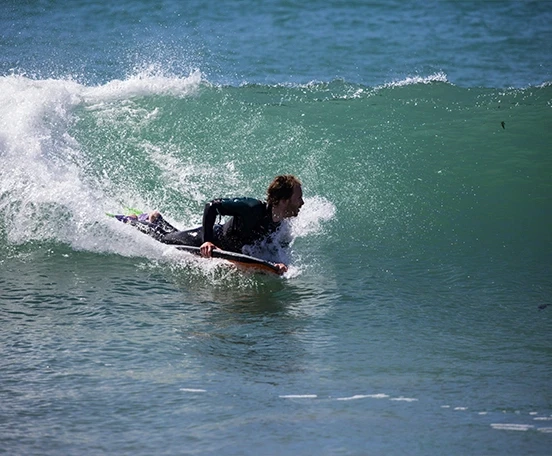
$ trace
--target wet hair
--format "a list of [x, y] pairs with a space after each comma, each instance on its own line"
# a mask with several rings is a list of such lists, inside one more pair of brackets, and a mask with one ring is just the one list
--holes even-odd
[[294, 188], [298, 185], [302, 185], [298, 178], [292, 175], [280, 175], [276, 176], [270, 184], [267, 191], [267, 203], [270, 205], [274, 205], [283, 200], [291, 198]]

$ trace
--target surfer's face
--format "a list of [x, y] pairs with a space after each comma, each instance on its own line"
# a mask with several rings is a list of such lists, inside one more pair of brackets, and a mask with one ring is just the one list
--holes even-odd
[[289, 200], [284, 200], [286, 217], [294, 217], [298, 215], [301, 207], [304, 203], [303, 198], [302, 189], [301, 185], [295, 185], [293, 189], [293, 193]]

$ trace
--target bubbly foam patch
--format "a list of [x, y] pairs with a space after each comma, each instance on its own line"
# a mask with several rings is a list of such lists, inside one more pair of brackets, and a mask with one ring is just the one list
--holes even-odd
[[180, 388], [180, 391], [184, 392], [195, 393], [203, 393], [207, 392], [207, 390], [198, 388]]
[[308, 198], [305, 198], [305, 203], [296, 218], [290, 219], [291, 231], [293, 237], [301, 237], [314, 234], [318, 234], [322, 232], [324, 223], [334, 218], [336, 211], [335, 205], [323, 197], [316, 196]]
[[[166, 94], [177, 97], [189, 96], [201, 84], [201, 74], [198, 70], [184, 78], [170, 77], [148, 70], [122, 81], [113, 81], [97, 86], [86, 86], [71, 80], [54, 79], [38, 80], [19, 75], [0, 76], [0, 168], [3, 172], [0, 181], [0, 215], [3, 219], [9, 242], [20, 243], [35, 240], [51, 240], [67, 243], [77, 249], [96, 251], [117, 251], [123, 254], [139, 253], [125, 242], [118, 246], [114, 241], [113, 230], [126, 241], [134, 236], [116, 224], [107, 222], [104, 212], [116, 210], [121, 204], [114, 198], [126, 196], [111, 194], [109, 174], [98, 177], [89, 173], [91, 159], [72, 134], [78, 109], [96, 109], [100, 106], [122, 100], [126, 102], [116, 107], [119, 111], [133, 108], [127, 104], [130, 98], [147, 95]], [[147, 206], [140, 196], [128, 194], [127, 199]], [[138, 114], [144, 123], [148, 123], [148, 116], [155, 117], [154, 111]], [[108, 116], [111, 122], [114, 116]]]
[[379, 393], [381, 394], [359, 394], [347, 397], [344, 397], [336, 398], [336, 400], [341, 401], [347, 401], [363, 399], [369, 398], [378, 399], [384, 399], [389, 398], [389, 396], [385, 394]]
[[[541, 415], [537, 412], [532, 411], [524, 413], [520, 411], [511, 412], [503, 411], [497, 411], [493, 412], [485, 410], [471, 411], [471, 407], [463, 406], [452, 406], [448, 404], [438, 406], [435, 412], [439, 409], [444, 413], [456, 413], [461, 412], [462, 416], [467, 416], [463, 413], [473, 414], [475, 422], [499, 431], [511, 431], [518, 432], [537, 431], [543, 433], [552, 433], [552, 427], [548, 426], [540, 426], [534, 423], [540, 423], [545, 424], [552, 420], [552, 415]], [[384, 393], [355, 394], [335, 397], [327, 396], [323, 396], [310, 392], [308, 393], [300, 393], [279, 395], [279, 399], [319, 399], [331, 401], [337, 401], [351, 404], [357, 401], [366, 401], [373, 400], [394, 402], [398, 408], [402, 402], [406, 408], [409, 403], [408, 407], [418, 407], [423, 406], [424, 401], [410, 396], [394, 396]], [[524, 416], [528, 422], [524, 423], [514, 422], [493, 422], [490, 420], [515, 419], [514, 421], [523, 420]]]
[[94, 87], [82, 87], [82, 98], [86, 103], [91, 104], [110, 102], [120, 100], [125, 100], [129, 98], [156, 95], [169, 95], [175, 97], [186, 97], [194, 93], [198, 88], [203, 79], [200, 70], [193, 71], [188, 77], [184, 78], [166, 76], [152, 67], [141, 72], [124, 80], [114, 80], [102, 85]]
[[282, 395], [278, 396], [281, 398], [288, 399], [312, 399], [317, 398], [317, 395], [315, 394], [290, 394], [288, 395]]
[[491, 426], [494, 429], [500, 430], [517, 431], [527, 431], [534, 428], [534, 426], [532, 425], [519, 424], [501, 423], [492, 423]]
[[409, 77], [399, 80], [384, 84], [379, 88], [401, 87], [410, 85], [425, 84], [430, 84], [438, 82], [447, 83], [449, 82], [446, 74], [442, 72], [438, 72], [428, 76], [413, 76]]

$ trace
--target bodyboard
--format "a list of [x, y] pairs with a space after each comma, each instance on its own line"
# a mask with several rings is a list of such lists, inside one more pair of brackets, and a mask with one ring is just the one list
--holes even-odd
[[[219, 249], [212, 249], [212, 257], [222, 259], [228, 261], [238, 268], [250, 272], [256, 272], [280, 275], [278, 267], [274, 263], [243, 254]], [[130, 225], [160, 242], [162, 242], [163, 233], [167, 231], [170, 232], [176, 229], [161, 218], [161, 224], [152, 224], [147, 222], [134, 219], [128, 219], [124, 217], [111, 214], [106, 214]], [[196, 255], [201, 256], [200, 247], [185, 245], [175, 245], [171, 245], [178, 250]], [[132, 215], [139, 215], [140, 211], [133, 210]]]
[[[223, 259], [230, 262], [240, 269], [252, 272], [262, 272], [275, 274], [279, 274], [278, 269], [274, 263], [243, 254], [219, 249], [212, 249], [212, 257], [215, 258]], [[173, 246], [178, 250], [196, 255], [201, 256], [200, 247], [181, 245]]]

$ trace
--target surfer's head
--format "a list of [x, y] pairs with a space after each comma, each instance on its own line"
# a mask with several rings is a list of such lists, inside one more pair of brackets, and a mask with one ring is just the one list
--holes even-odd
[[275, 177], [269, 186], [267, 192], [267, 203], [274, 208], [278, 208], [283, 218], [297, 216], [301, 207], [304, 203], [302, 196], [302, 185], [298, 178], [292, 175], [280, 175]]

